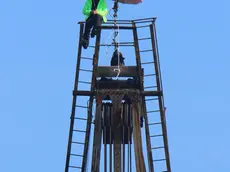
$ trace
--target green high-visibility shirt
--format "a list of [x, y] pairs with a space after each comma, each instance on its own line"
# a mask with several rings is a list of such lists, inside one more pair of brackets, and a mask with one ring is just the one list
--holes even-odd
[[[100, 16], [102, 16], [104, 22], [108, 21], [107, 20], [106, 16], [108, 12], [107, 5], [106, 6], [106, 1], [104, 0], [100, 0], [97, 7], [97, 11]], [[83, 13], [86, 17], [86, 19], [90, 16], [92, 8], [92, 0], [86, 0], [84, 7], [82, 13], [83, 11]]]

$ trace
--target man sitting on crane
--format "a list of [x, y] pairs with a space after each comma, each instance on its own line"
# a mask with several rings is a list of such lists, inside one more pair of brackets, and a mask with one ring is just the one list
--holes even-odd
[[83, 14], [86, 16], [86, 20], [85, 29], [83, 37], [82, 42], [81, 42], [84, 49], [88, 49], [87, 48], [89, 44], [89, 37], [91, 29], [92, 29], [91, 36], [92, 38], [96, 35], [98, 31], [98, 27], [101, 26], [102, 21], [105, 22], [107, 21], [106, 16], [108, 12], [107, 6], [105, 0], [86, 0], [83, 10]]

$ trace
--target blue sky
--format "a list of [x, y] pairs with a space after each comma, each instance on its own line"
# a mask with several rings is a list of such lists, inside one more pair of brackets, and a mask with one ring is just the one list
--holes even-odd
[[[66, 148], [67, 143], [74, 77], [79, 31], [78, 21], [84, 19], [81, 10], [84, 4], [84, 0], [77, 1], [43, 0], [37, 1], [27, 0], [17, 1], [9, 0], [1, 3], [0, 10], [0, 112], [1, 119], [0, 124], [0, 172], [64, 172]], [[230, 172], [229, 159], [230, 150], [229, 125], [230, 103], [229, 56], [230, 24], [229, 20], [230, 14], [229, 10], [230, 2], [226, 0], [184, 1], [180, 0], [170, 1], [160, 1], [144, 0], [141, 5], [122, 5], [119, 13], [120, 19], [130, 19], [157, 16], [157, 30], [165, 99], [165, 103], [167, 107], [167, 114], [168, 130], [172, 169], [176, 172]], [[107, 0], [110, 9], [113, 1]]]

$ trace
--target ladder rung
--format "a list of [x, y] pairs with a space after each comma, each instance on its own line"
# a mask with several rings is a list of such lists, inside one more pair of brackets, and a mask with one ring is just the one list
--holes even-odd
[[[122, 46], [134, 46], [134, 43], [132, 42], [122, 42], [124, 43], [120, 43], [117, 45]], [[102, 47], [114, 45], [114, 44], [109, 45], [111, 44], [101, 44], [98, 46], [102, 46], [100, 47], [104, 46]], [[95, 46], [87, 46], [90, 48], [95, 48]]]
[[73, 119], [84, 120], [88, 120], [86, 118], [82, 118], [76, 117]]
[[81, 167], [75, 166], [69, 166], [69, 168], [73, 168], [82, 169]]
[[[119, 42], [118, 44], [120, 45], [125, 44], [129, 44], [134, 45], [134, 42]], [[115, 45], [113, 42], [112, 45]]]
[[144, 77], [153, 76], [157, 75], [155, 74], [148, 74], [144, 75]]
[[150, 37], [146, 37], [144, 38], [140, 38], [137, 40], [145, 40], [152, 39]]
[[160, 147], [154, 147], [150, 149], [163, 149], [165, 147], [162, 146]]
[[89, 109], [88, 108], [87, 106], [77, 105], [75, 106], [78, 107]]
[[157, 122], [155, 123], [151, 123], [147, 124], [150, 126], [151, 125], [158, 125], [163, 124], [161, 122]]
[[142, 26], [138, 26], [135, 28], [142, 28], [149, 27], [149, 25], [146, 25]]
[[152, 88], [156, 88], [158, 86], [147, 86], [149, 87], [144, 87], [145, 89]]
[[147, 64], [151, 64], [155, 62], [144, 62], [140, 64], [144, 65]]
[[[106, 46], [110, 46], [110, 44], [101, 44], [98, 46], [102, 47]], [[91, 45], [87, 47], [91, 48], [95, 48], [95, 46]]]
[[157, 159], [152, 161], [155, 161], [153, 162], [160, 161], [165, 161], [167, 159]]
[[91, 70], [83, 69], [79, 69], [80, 71], [91, 72], [93, 71]]
[[99, 45], [104, 47], [105, 46], [108, 47], [106, 46], [111, 46], [111, 44], [101, 44]]
[[150, 49], [148, 50], [142, 50], [139, 52], [149, 52], [154, 50]]
[[164, 135], [160, 134], [158, 135], [153, 135], [149, 137], [160, 137]]
[[[122, 46], [134, 46], [134, 42], [119, 42], [121, 43], [117, 43], [117, 45]], [[111, 44], [100, 44], [100, 47], [108, 47], [112, 45], [116, 45], [113, 43]]]
[[151, 111], [147, 111], [147, 113], [151, 113], [160, 112], [160, 110], [155, 110]]
[[81, 130], [74, 130], [72, 131], [79, 132], [84, 132], [85, 133], [87, 131]]
[[92, 85], [91, 84], [91, 82], [81, 81], [79, 81], [79, 83], [88, 84]]
[[71, 154], [69, 155], [74, 156], [83, 157], [83, 155], [75, 154]]
[[93, 58], [85, 57], [80, 57], [83, 59], [89, 60], [93, 60]]
[[150, 99], [146, 99], [145, 101], [146, 101], [159, 100], [157, 99], [159, 98], [154, 98]]
[[73, 144], [77, 144], [84, 145], [84, 143], [80, 142], [72, 142]]

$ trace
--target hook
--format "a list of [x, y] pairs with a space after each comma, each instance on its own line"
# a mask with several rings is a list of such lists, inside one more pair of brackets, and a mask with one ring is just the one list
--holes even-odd
[[114, 72], [119, 71], [117, 73], [116, 80], [117, 80], [120, 74], [120, 72], [121, 72], [119, 67], [115, 69], [114, 68]]

